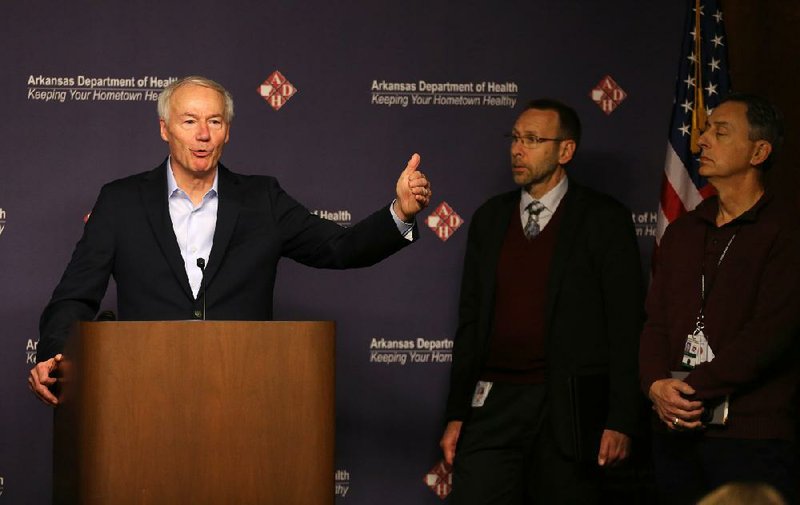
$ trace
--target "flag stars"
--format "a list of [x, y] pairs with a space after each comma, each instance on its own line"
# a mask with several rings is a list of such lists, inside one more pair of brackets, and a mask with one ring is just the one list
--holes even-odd
[[[668, 132], [669, 141], [686, 173], [686, 183], [671, 185], [674, 180], [671, 176], [665, 179], [663, 187], [671, 190], [662, 192], [660, 221], [662, 226], [676, 219], [687, 207], [680, 202], [695, 202], [698, 192], [701, 200], [707, 195], [706, 183], [697, 183], [698, 157], [692, 154], [692, 145], [697, 148], [698, 135], [708, 126], [714, 109], [722, 97], [729, 92], [728, 62], [725, 52], [727, 43], [721, 9], [709, 0], [691, 0], [687, 10], [690, 18], [683, 31], [683, 51], [678, 62], [678, 76], [673, 82], [675, 90], [671, 120]], [[669, 160], [666, 166], [666, 174], [672, 174], [675, 170]], [[705, 14], [701, 4], [705, 4]], [[680, 210], [671, 211], [672, 207]]]

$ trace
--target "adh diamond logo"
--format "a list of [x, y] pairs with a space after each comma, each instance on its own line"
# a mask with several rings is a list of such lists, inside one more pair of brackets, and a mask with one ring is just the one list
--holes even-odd
[[624, 90], [612, 79], [609, 74], [602, 79], [590, 93], [591, 99], [609, 116], [621, 103], [627, 96]]
[[423, 479], [425, 483], [439, 498], [443, 500], [449, 495], [452, 490], [452, 468], [442, 459], [438, 464], [433, 467]]
[[274, 110], [278, 110], [298, 91], [291, 82], [288, 81], [280, 72], [276, 70], [258, 87], [257, 91]]
[[447, 241], [452, 235], [465, 221], [445, 202], [442, 202], [434, 211], [433, 213], [426, 218], [426, 225], [443, 241]]

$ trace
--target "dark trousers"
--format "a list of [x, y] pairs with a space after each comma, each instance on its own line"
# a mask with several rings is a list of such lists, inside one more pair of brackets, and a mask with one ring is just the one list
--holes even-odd
[[494, 383], [484, 405], [474, 408], [462, 427], [454, 463], [453, 486], [450, 502], [454, 505], [596, 504], [599, 500], [600, 472], [596, 464], [577, 464], [565, 457], [556, 445], [546, 407], [544, 385], [533, 385]]
[[730, 482], [763, 482], [771, 485], [781, 492], [790, 504], [796, 503], [795, 484], [796, 456], [793, 444], [783, 440], [765, 440], [733, 439], [708, 437], [701, 433], [678, 433], [674, 434], [653, 434], [653, 453], [656, 482], [661, 503], [670, 505], [693, 504], [701, 497], [723, 484]]

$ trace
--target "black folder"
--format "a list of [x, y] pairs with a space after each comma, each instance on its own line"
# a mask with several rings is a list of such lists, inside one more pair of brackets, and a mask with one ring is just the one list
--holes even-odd
[[573, 445], [575, 460], [581, 462], [596, 462], [599, 450], [601, 437], [607, 421], [609, 406], [609, 378], [607, 372], [583, 375], [573, 375], [569, 377], [568, 382], [570, 397], [570, 404], [572, 411], [572, 423]]

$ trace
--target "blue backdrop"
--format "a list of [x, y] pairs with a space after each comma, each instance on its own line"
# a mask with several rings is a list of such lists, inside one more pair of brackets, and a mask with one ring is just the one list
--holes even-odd
[[[526, 100], [547, 95], [575, 106], [584, 123], [584, 140], [569, 173], [579, 181], [617, 197], [633, 210], [646, 268], [649, 262], [686, 3], [621, 0], [469, 2], [440, 1], [256, 2], [246, 0], [177, 2], [75, 0], [43, 3], [12, 2], [3, 7], [0, 88], [6, 119], [0, 123], [4, 162], [0, 184], [0, 503], [48, 504], [50, 496], [52, 412], [28, 393], [25, 382], [38, 338], [37, 320], [64, 268], [102, 183], [157, 166], [167, 154], [159, 134], [154, 98], [167, 80], [189, 74], [204, 74], [228, 86], [236, 102], [236, 116], [223, 162], [237, 172], [276, 175], [287, 191], [314, 211], [347, 225], [391, 201], [397, 176], [412, 152], [419, 152], [435, 192], [431, 205], [418, 219], [423, 240], [372, 269], [345, 272], [315, 271], [284, 260], [276, 290], [276, 318], [337, 320], [337, 456], [336, 491], [338, 504], [442, 503], [424, 479], [441, 459], [438, 449], [466, 230], [473, 211], [490, 195], [512, 188], [506, 133]], [[408, 353], [380, 350], [395, 341], [412, 341]], [[444, 202], [455, 214], [443, 219], [426, 219]], [[460, 228], [431, 229], [427, 225], [463, 223]], [[112, 288], [103, 308], [115, 308]]]

